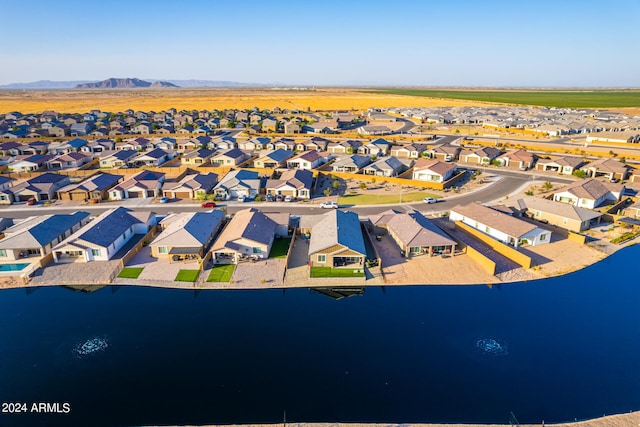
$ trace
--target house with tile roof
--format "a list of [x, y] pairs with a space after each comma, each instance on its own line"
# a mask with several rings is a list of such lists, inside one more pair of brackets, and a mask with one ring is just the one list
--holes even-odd
[[459, 156], [459, 161], [468, 163], [483, 165], [487, 165], [501, 154], [500, 150], [494, 147], [482, 147], [477, 149], [464, 149], [460, 151]]
[[601, 177], [611, 180], [617, 179], [618, 180], [622, 180], [626, 179], [629, 172], [630, 167], [616, 159], [610, 158], [604, 158], [602, 159], [598, 159], [583, 166], [579, 169], [586, 172], [586, 176], [594, 178]]
[[109, 200], [120, 200], [134, 198], [149, 198], [160, 197], [162, 186], [165, 180], [165, 174], [161, 172], [157, 172], [149, 170], [143, 170], [109, 190]]
[[432, 256], [446, 254], [453, 254], [457, 243], [442, 230], [418, 211], [402, 212], [391, 209], [378, 214], [369, 216], [369, 220], [373, 226], [377, 229], [386, 231], [398, 246], [405, 257], [414, 257], [426, 254]]
[[240, 170], [234, 170], [225, 175], [219, 182], [214, 189], [214, 194], [218, 197], [227, 200], [230, 198], [235, 198], [242, 196], [252, 198], [259, 194], [262, 182], [259, 176], [258, 172], [239, 169]]
[[100, 168], [118, 168], [126, 166], [129, 161], [136, 157], [140, 153], [136, 150], [129, 149], [127, 150], [121, 150], [109, 153], [104, 153], [108, 155], [100, 159]]
[[175, 155], [175, 153], [171, 151], [167, 151], [157, 148], [147, 152], [142, 152], [128, 161], [127, 163], [129, 167], [141, 167], [148, 166], [157, 167], [171, 160]]
[[69, 177], [65, 175], [61, 175], [53, 173], [44, 173], [21, 183], [15, 185], [7, 189], [0, 191], [0, 195], [4, 195], [5, 197], [0, 197], [0, 203], [9, 204], [16, 202], [26, 202], [32, 198], [38, 201], [45, 201], [55, 199], [57, 190], [65, 185], [69, 184]]
[[62, 214], [42, 215], [30, 217], [4, 230], [4, 238], [0, 240], [0, 261], [13, 261], [32, 257], [39, 258], [51, 253], [53, 247], [79, 229], [89, 221], [89, 213], [80, 211], [69, 214]]
[[311, 190], [313, 186], [313, 176], [312, 171], [300, 169], [298, 169], [284, 171], [278, 179], [269, 179], [266, 183], [266, 193], [275, 196], [279, 195], [284, 197], [289, 196], [295, 199], [309, 199], [311, 196]]
[[160, 259], [165, 259], [170, 263], [177, 262], [202, 261], [213, 241], [214, 237], [223, 225], [225, 215], [222, 210], [214, 210], [207, 212], [186, 212], [168, 215], [159, 224], [162, 229], [161, 233], [150, 243], [151, 255]]
[[290, 169], [300, 169], [311, 170], [323, 165], [328, 161], [328, 157], [323, 155], [317, 151], [311, 150], [299, 154], [287, 160], [287, 167]]
[[533, 246], [549, 243], [551, 239], [551, 231], [545, 229], [507, 214], [498, 210], [474, 202], [463, 206], [459, 205], [451, 208], [449, 215], [449, 220], [454, 222], [459, 221], [483, 233], [488, 235], [501, 242], [517, 247], [526, 244]]
[[547, 199], [534, 197], [525, 197], [516, 201], [516, 208], [520, 214], [539, 221], [548, 223], [564, 229], [576, 232], [581, 232], [599, 224], [602, 216], [603, 215], [599, 212], [579, 207], [571, 204], [559, 202]]
[[162, 187], [163, 195], [168, 198], [191, 199], [196, 199], [200, 196], [203, 196], [212, 192], [218, 182], [218, 175], [214, 173], [197, 174], [187, 174], [177, 182], [165, 182]]
[[211, 163], [215, 166], [231, 166], [231, 167], [240, 165], [248, 159], [248, 155], [241, 150], [237, 148], [231, 148], [216, 155], [211, 158]]
[[52, 159], [46, 162], [47, 169], [52, 170], [57, 170], [79, 168], [92, 160], [92, 156], [86, 153], [82, 152], [72, 152], [70, 153], [64, 154], [56, 156]]
[[357, 213], [335, 209], [323, 215], [309, 215], [301, 217], [299, 225], [301, 233], [310, 236], [309, 247], [308, 251], [310, 266], [340, 268], [338, 267], [364, 269], [364, 264], [367, 254], [359, 218]]
[[381, 159], [380, 159], [362, 169], [362, 173], [365, 175], [381, 176], [390, 177], [394, 177], [402, 173], [408, 169], [408, 165], [398, 159], [394, 157], [386, 157]]
[[536, 163], [536, 170], [539, 170], [547, 172], [555, 172], [561, 175], [571, 175], [582, 166], [585, 162], [582, 157], [572, 156], [565, 156], [561, 157], [544, 159], [539, 159]]
[[57, 198], [61, 200], [74, 200], [78, 201], [97, 200], [107, 200], [109, 190], [123, 180], [124, 176], [105, 173], [99, 173], [88, 178], [80, 182], [67, 185], [56, 191]]
[[496, 158], [496, 160], [500, 166], [519, 169], [520, 170], [527, 170], [533, 167], [534, 163], [536, 159], [536, 155], [528, 152], [524, 150], [516, 150], [514, 151], [509, 151], [503, 154]]
[[371, 163], [371, 158], [368, 156], [363, 156], [355, 154], [350, 156], [341, 158], [335, 161], [331, 166], [331, 171], [336, 172], [357, 173], [361, 171], [364, 167]]
[[615, 203], [620, 200], [621, 195], [624, 191], [625, 187], [620, 184], [597, 180], [592, 178], [590, 179], [576, 181], [553, 194], [553, 200], [559, 202], [566, 203], [583, 208], [590, 209], [594, 209], [606, 203]]
[[294, 155], [293, 151], [284, 149], [278, 148], [259, 157], [253, 161], [254, 168], [260, 168], [273, 169], [283, 167], [285, 167], [288, 159], [289, 159]]
[[421, 155], [427, 151], [427, 145], [425, 144], [411, 143], [413, 144], [406, 144], [393, 146], [391, 149], [391, 155], [395, 157], [402, 158], [418, 159]]
[[151, 227], [156, 226], [156, 217], [154, 213], [146, 211], [135, 211], [122, 207], [117, 207], [104, 212], [96, 218], [53, 247], [54, 263], [77, 262], [108, 261], [130, 241], [135, 238], [140, 238], [148, 233]]
[[258, 210], [251, 208], [236, 212], [233, 217], [216, 240], [211, 250], [213, 262], [217, 264], [236, 264], [244, 259], [264, 259], [268, 258], [278, 227], [277, 222]]
[[444, 162], [434, 159], [418, 159], [413, 166], [412, 179], [431, 182], [443, 183], [452, 177], [457, 167], [456, 163]]

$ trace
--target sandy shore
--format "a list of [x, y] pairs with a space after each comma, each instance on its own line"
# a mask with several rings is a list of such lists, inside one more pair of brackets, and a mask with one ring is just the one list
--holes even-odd
[[[636, 427], [640, 426], [640, 412], [633, 412], [631, 413], [614, 415], [583, 421], [565, 423], [549, 424], [542, 421], [538, 424], [519, 424], [520, 427], [558, 426], [575, 427]], [[343, 423], [287, 423], [286, 427], [455, 427], [512, 427], [507, 424], [387, 424]], [[282, 424], [265, 424], [243, 425], [241, 427], [284, 427], [286, 425]], [[237, 427], [235, 426], [215, 426], [218, 427]], [[214, 427], [214, 425], [206, 427]]]

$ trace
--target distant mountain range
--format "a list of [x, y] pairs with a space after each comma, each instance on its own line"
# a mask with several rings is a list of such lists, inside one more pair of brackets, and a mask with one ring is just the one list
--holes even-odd
[[99, 82], [79, 84], [74, 87], [76, 89], [120, 89], [143, 88], [175, 88], [179, 86], [172, 83], [161, 81], [157, 81], [153, 83], [135, 78], [110, 78]]
[[[34, 82], [20, 83], [13, 83], [5, 85], [0, 85], [0, 89], [62, 89], [85, 88], [134, 88], [157, 87], [178, 87], [187, 88], [210, 87], [253, 87], [270, 86], [270, 85], [229, 81], [203, 80], [167, 80], [147, 79], [143, 80], [137, 79], [108, 79], [101, 82], [94, 80], [66, 81], [60, 81], [42, 80]], [[147, 86], [108, 86], [112, 80], [115, 81], [124, 81], [126, 80], [142, 82]], [[85, 86], [91, 84], [96, 86]]]

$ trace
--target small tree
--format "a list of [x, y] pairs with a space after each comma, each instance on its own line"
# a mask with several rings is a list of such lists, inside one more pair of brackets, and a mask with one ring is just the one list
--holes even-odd
[[347, 154], [353, 154], [354, 150], [353, 147], [349, 146], [351, 147], [346, 148], [348, 149], [346, 150]]
[[573, 175], [579, 178], [585, 178], [587, 173], [583, 170], [575, 170], [573, 173]]
[[376, 178], [374, 177], [372, 177], [370, 181], [373, 185], [374, 184], [376, 183]]
[[546, 190], [551, 190], [553, 187], [552, 183], [548, 181], [543, 184], [545, 185], [543, 185]]
[[359, 185], [359, 187], [362, 191], [363, 190], [367, 188], [367, 184], [365, 182], [361, 182]]
[[620, 157], [619, 160], [621, 163], [626, 163], [626, 157], [622, 156], [624, 157]]
[[324, 191], [325, 192], [323, 192], [325, 196], [329, 197], [332, 193], [332, 192], [331, 188], [327, 187]]

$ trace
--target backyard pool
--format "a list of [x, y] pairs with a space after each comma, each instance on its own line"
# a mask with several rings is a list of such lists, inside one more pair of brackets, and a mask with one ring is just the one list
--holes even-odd
[[30, 263], [11, 263], [7, 264], [0, 264], [0, 273], [3, 272], [11, 272], [20, 271], [27, 267]]

